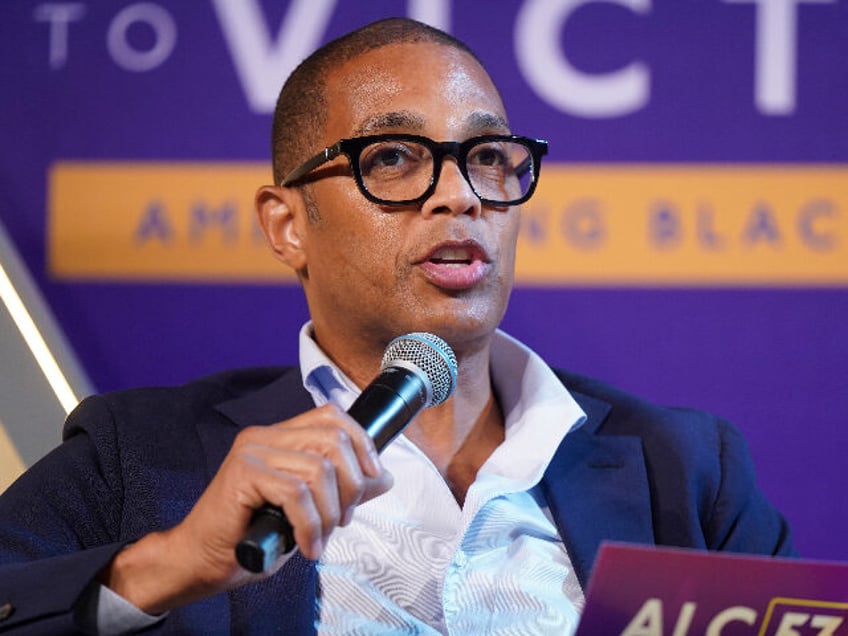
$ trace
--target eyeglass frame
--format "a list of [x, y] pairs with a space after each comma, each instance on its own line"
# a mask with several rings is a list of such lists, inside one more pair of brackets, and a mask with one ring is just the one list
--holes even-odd
[[[437, 142], [425, 136], [397, 133], [376, 134], [342, 139], [324, 149], [292, 170], [279, 184], [283, 187], [291, 186], [317, 168], [343, 154], [347, 157], [357, 186], [365, 198], [380, 205], [398, 206], [415, 205], [422, 203], [433, 194], [438, 184], [444, 158], [450, 155], [454, 158], [464, 178], [480, 201], [484, 204], [496, 207], [514, 206], [526, 202], [534, 193], [539, 179], [541, 160], [548, 150], [548, 141], [515, 135], [485, 135], [472, 137], [461, 142], [455, 141]], [[418, 143], [428, 148], [433, 158], [433, 168], [430, 182], [424, 193], [417, 198], [399, 201], [386, 200], [373, 195], [366, 187], [361, 173], [360, 160], [361, 152], [368, 146], [376, 142], [394, 140]], [[466, 162], [469, 150], [479, 144], [498, 141], [519, 143], [528, 149], [532, 163], [532, 180], [527, 191], [519, 198], [507, 201], [496, 201], [482, 197], [476, 190], [468, 174]]]

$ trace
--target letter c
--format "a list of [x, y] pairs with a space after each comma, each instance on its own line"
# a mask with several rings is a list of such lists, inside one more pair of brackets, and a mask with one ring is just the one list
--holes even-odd
[[721, 636], [722, 629], [730, 622], [739, 621], [743, 622], [749, 625], [754, 625], [757, 618], [757, 613], [753, 608], [742, 606], [734, 606], [726, 609], [716, 615], [710, 622], [706, 631], [706, 636]]
[[633, 62], [619, 70], [603, 74], [589, 75], [574, 68], [564, 56], [559, 46], [559, 36], [563, 26], [573, 12], [581, 6], [593, 2], [604, 2], [618, 4], [639, 13], [647, 13], [652, 0], [527, 0], [520, 10], [516, 20], [515, 33], [516, 59], [526, 80], [542, 99], [563, 112], [588, 118], [611, 118], [626, 115], [646, 106], [650, 96], [650, 72], [643, 62]]
[[804, 242], [810, 247], [816, 250], [823, 251], [833, 250], [837, 243], [835, 235], [817, 229], [817, 221], [821, 218], [836, 219], [837, 213], [832, 202], [825, 199], [816, 199], [804, 205], [799, 214], [797, 223], [799, 234]]

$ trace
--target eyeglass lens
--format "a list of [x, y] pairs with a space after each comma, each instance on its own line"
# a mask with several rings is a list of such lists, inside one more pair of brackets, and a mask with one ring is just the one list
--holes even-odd
[[[365, 147], [360, 154], [359, 167], [364, 187], [375, 197], [388, 201], [402, 201], [415, 199], [423, 195], [429, 187], [434, 177], [434, 158], [429, 146], [410, 140], [385, 140], [375, 142]], [[481, 142], [469, 148], [465, 160], [466, 171], [472, 188], [481, 199], [497, 202], [507, 202], [519, 199], [528, 191], [533, 181], [532, 158], [530, 151], [524, 144], [512, 141], [498, 140]]]

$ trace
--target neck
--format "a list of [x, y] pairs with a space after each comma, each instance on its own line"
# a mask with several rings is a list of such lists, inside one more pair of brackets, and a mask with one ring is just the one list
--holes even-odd
[[405, 431], [406, 436], [424, 452], [442, 475], [460, 505], [464, 503], [467, 490], [476, 478], [477, 472], [504, 438], [503, 414], [492, 388], [489, 366], [489, 351], [487, 346], [483, 351], [464, 355], [460, 360], [457, 388], [452, 398], [443, 404], [422, 411]]
[[[429, 458], [445, 480], [460, 505], [464, 503], [467, 490], [476, 478], [479, 469], [504, 439], [503, 414], [492, 388], [490, 369], [490, 336], [461, 344], [452, 343], [458, 360], [457, 387], [452, 397], [443, 404], [423, 410], [405, 430], [405, 434]], [[368, 344], [364, 338], [335, 339], [331, 337], [320, 338], [316, 324], [315, 337], [319, 344], [347, 376], [362, 388], [378, 373], [383, 344]]]

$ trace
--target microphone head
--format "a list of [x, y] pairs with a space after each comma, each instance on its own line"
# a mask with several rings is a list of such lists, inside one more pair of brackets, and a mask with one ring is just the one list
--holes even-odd
[[429, 382], [429, 400], [425, 407], [441, 404], [451, 396], [455, 388], [457, 380], [457, 361], [454, 353], [448, 344], [438, 336], [425, 332], [413, 332], [396, 338], [388, 344], [382, 360], [381, 369], [393, 366], [413, 367], [419, 371], [418, 375]]

